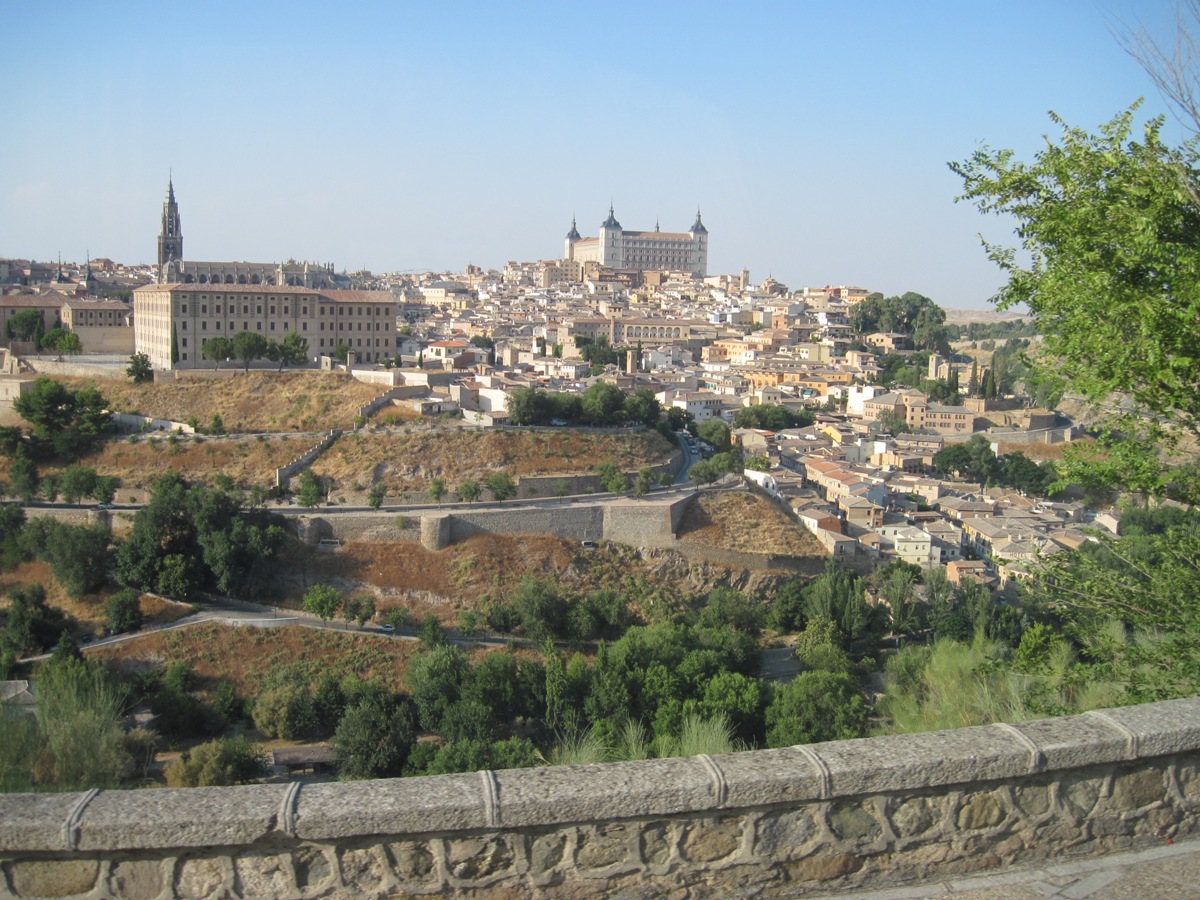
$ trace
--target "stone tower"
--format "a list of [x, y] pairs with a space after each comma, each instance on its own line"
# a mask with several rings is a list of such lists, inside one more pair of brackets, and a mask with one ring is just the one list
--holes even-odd
[[165, 272], [169, 262], [180, 263], [183, 259], [183, 239], [177, 202], [173, 190], [173, 181], [169, 179], [168, 194], [163, 206], [160, 233], [158, 239], [158, 248], [157, 259], [160, 275]]
[[622, 228], [620, 224], [615, 218], [611, 202], [607, 219], [602, 223], [599, 238], [599, 261], [602, 266], [619, 269], [624, 267], [624, 255], [622, 243]]
[[577, 229], [575, 217], [573, 216], [571, 228], [565, 238], [564, 259], [572, 260], [575, 258], [574, 249], [575, 244], [582, 238]]

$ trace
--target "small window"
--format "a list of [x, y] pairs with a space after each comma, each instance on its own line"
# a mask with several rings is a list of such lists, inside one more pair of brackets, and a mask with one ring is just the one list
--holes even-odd
[[207, 323], [206, 321], [202, 321], [202, 330], [207, 330]]
[[182, 360], [188, 360], [188, 353], [184, 352], [183, 354], [182, 352]]
[[182, 347], [187, 347], [188, 345], [188, 338], [184, 337], [181, 342]]
[[285, 306], [283, 308], [283, 315], [288, 315], [289, 313], [289, 307]]
[[182, 314], [186, 315], [188, 311], [188, 307], [186, 303], [182, 305], [181, 310]]
[[270, 308], [270, 314], [275, 316], [276, 312], [276, 308], [273, 304]]
[[263, 311], [263, 309], [262, 305], [258, 305], [256, 309], [256, 313], [257, 315], [261, 315]]
[[305, 321], [306, 322], [302, 322], [302, 329], [303, 331], [307, 331], [307, 322]]
[[275, 330], [275, 323], [273, 320], [270, 324], [270, 330]]
[[182, 330], [187, 330], [188, 324], [186, 320], [181, 323]]
[[243, 331], [248, 331], [248, 322], [244, 320], [243, 325]]
[[207, 311], [207, 304], [203, 304], [201, 308], [201, 313], [206, 315]]

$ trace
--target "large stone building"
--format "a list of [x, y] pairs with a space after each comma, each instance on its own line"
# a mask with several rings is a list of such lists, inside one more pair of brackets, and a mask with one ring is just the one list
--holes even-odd
[[168, 193], [163, 206], [157, 250], [157, 279], [160, 284], [192, 284], [267, 285], [302, 287], [317, 289], [346, 287], [349, 279], [337, 277], [332, 264], [296, 263], [205, 262], [185, 260], [183, 254], [183, 237], [180, 213], [173, 189], [173, 180], [169, 180]]
[[624, 231], [610, 207], [608, 218], [602, 223], [598, 237], [583, 238], [579, 233], [574, 220], [565, 241], [564, 259], [578, 263], [593, 262], [610, 269], [644, 271], [653, 270], [686, 272], [697, 278], [703, 278], [707, 275], [708, 231], [702, 222], [699, 209], [694, 223], [687, 233], [660, 232], [657, 225], [653, 231]]
[[331, 355], [341, 343], [349, 347], [361, 362], [378, 362], [395, 354], [398, 301], [389, 292], [318, 290], [286, 285], [172, 284], [144, 285], [133, 292], [136, 352], [146, 353], [155, 368], [197, 368], [213, 364], [205, 362], [202, 351], [204, 340], [220, 336], [233, 339], [239, 331], [253, 331], [280, 342], [291, 332], [298, 332], [308, 345], [310, 361], [319, 355]]

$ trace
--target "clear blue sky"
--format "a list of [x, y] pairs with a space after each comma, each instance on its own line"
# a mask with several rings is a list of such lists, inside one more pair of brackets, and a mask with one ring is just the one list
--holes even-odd
[[1143, 95], [1150, 113], [1164, 108], [1146, 76], [1109, 33], [1114, 21], [1164, 27], [1172, 6], [1159, 0], [1016, 0], [1010, 3], [914, 2], [459, 3], [18, 3], [8, 4], [0, 76], [9, 113], [0, 153], [0, 257], [82, 259], [86, 251], [127, 262], [152, 262], [169, 169], [173, 171], [188, 259], [269, 261], [288, 258], [331, 261], [340, 269], [439, 270], [560, 256], [573, 212], [584, 235], [595, 235], [611, 201], [624, 228], [687, 229], [699, 204], [711, 234], [710, 273], [749, 268], [755, 282], [770, 274], [794, 287], [849, 282], [892, 294], [915, 289], [947, 307], [982, 306], [1000, 284], [975, 235], [1003, 236], [1008, 228], [952, 201], [960, 184], [946, 166], [984, 142], [1031, 155], [1052, 126], [1045, 113], [1052, 108], [1073, 125], [1094, 128]]

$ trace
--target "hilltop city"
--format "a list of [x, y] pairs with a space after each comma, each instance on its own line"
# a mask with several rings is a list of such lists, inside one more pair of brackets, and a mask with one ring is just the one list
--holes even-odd
[[[645, 389], [688, 426], [717, 421], [730, 425], [732, 444], [771, 465], [744, 475], [789, 508], [835, 559], [946, 566], [955, 584], [965, 575], [1005, 587], [1039, 557], [1081, 544], [1084, 503], [1032, 496], [1053, 479], [1034, 463], [1055, 457], [1083, 428], [1045, 405], [1058, 398], [1052, 389], [1022, 379], [1023, 322], [953, 327], [937, 304], [915, 293], [888, 300], [868, 288], [844, 285], [793, 289], [770, 278], [752, 284], [749, 272], [710, 274], [707, 270], [710, 235], [699, 210], [687, 231], [626, 230], [610, 207], [595, 236], [584, 237], [572, 220], [560, 258], [507, 264], [503, 270], [393, 275], [337, 271], [332, 263], [195, 261], [186, 258], [180, 203], [171, 184], [164, 199], [155, 265], [130, 266], [98, 258], [79, 265], [0, 259], [0, 316], [9, 333], [17, 316], [44, 335], [59, 329], [80, 356], [142, 354], [157, 373], [217, 367], [234, 355], [233, 338], [245, 331], [264, 337], [245, 366], [275, 367], [287, 346], [302, 346], [283, 363], [344, 371], [375, 384], [426, 389], [403, 402], [426, 416], [458, 416], [485, 428], [513, 422], [509, 401], [515, 390], [581, 393], [599, 379], [629, 394]], [[979, 465], [942, 472], [934, 464], [935, 455], [971, 440], [999, 460], [1014, 453], [1023, 476], [1004, 480]]]

